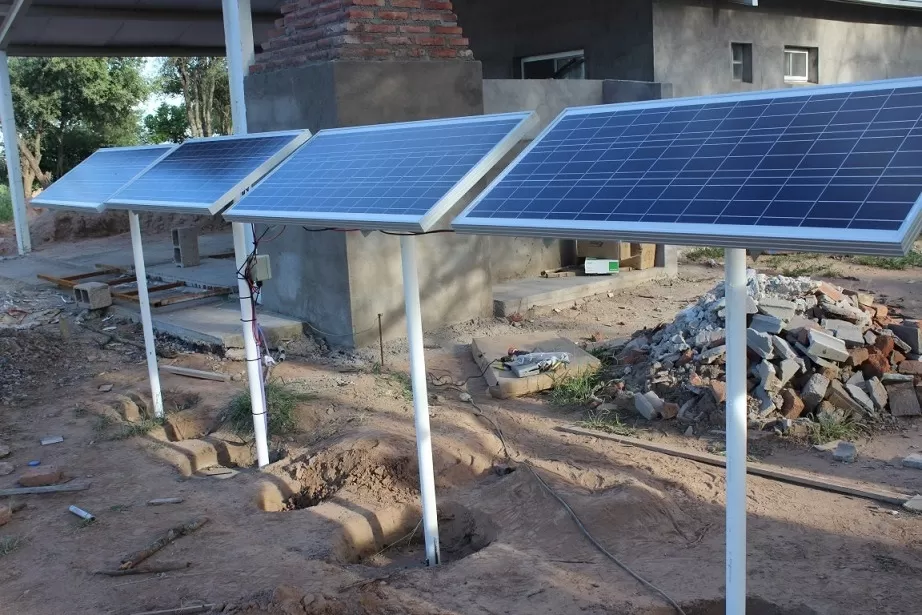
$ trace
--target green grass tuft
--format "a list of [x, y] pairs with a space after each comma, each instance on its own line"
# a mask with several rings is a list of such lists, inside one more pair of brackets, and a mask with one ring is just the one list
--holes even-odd
[[597, 410], [588, 412], [584, 420], [577, 422], [577, 425], [581, 427], [628, 437], [636, 435], [636, 429], [628, 426], [623, 423], [618, 413], [607, 410]]
[[856, 439], [861, 435], [862, 429], [861, 425], [849, 419], [840, 419], [824, 415], [820, 415], [815, 422], [811, 425], [809, 438], [812, 444], [823, 444], [837, 440], [842, 440], [851, 441]]
[[719, 259], [724, 257], [724, 251], [722, 248], [712, 247], [699, 247], [701, 248], [696, 248], [686, 253], [686, 258], [691, 261], [696, 262], [706, 261], [710, 259]]
[[159, 419], [148, 419], [135, 423], [126, 423], [120, 424], [110, 433], [106, 433], [104, 439], [111, 441], [122, 440], [137, 436], [145, 435], [157, 427], [163, 425], [163, 421]]
[[0, 223], [5, 223], [13, 220], [13, 209], [11, 197], [9, 189], [6, 185], [0, 185]]
[[912, 250], [907, 256], [891, 258], [871, 256], [853, 256], [849, 259], [856, 264], [888, 270], [904, 270], [913, 267], [922, 267], [922, 253]]
[[586, 370], [576, 375], [568, 374], [555, 379], [554, 387], [551, 393], [552, 403], [559, 406], [577, 405], [586, 403], [600, 386], [598, 374], [592, 371]]
[[[296, 426], [294, 412], [299, 404], [311, 399], [312, 395], [297, 390], [283, 382], [274, 381], [266, 384], [265, 390], [269, 420], [268, 428], [271, 434], [278, 435], [292, 432]], [[247, 390], [235, 397], [230, 403], [226, 415], [226, 419], [232, 430], [241, 435], [253, 435], [253, 421], [249, 391]]]

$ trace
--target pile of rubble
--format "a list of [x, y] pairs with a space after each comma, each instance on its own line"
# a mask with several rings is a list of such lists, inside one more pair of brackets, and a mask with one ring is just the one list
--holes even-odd
[[[922, 386], [916, 387], [922, 375], [922, 323], [894, 318], [871, 295], [850, 291], [807, 278], [771, 277], [748, 272], [747, 339], [749, 366], [749, 418], [752, 427], [805, 431], [813, 420], [826, 418], [832, 420], [853, 419], [867, 424], [884, 418], [921, 415]], [[649, 420], [674, 418], [689, 423], [708, 421], [719, 426], [725, 421], [726, 371], [725, 299], [722, 283], [679, 314], [674, 321], [651, 331], [641, 332], [623, 347], [613, 347], [615, 390], [609, 391], [620, 410], [632, 408]]]

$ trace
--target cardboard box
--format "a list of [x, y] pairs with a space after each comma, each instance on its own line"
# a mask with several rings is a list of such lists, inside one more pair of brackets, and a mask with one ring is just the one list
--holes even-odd
[[584, 265], [584, 270], [586, 274], [611, 274], [618, 273], [620, 269], [618, 260], [612, 259], [608, 259], [586, 258]]

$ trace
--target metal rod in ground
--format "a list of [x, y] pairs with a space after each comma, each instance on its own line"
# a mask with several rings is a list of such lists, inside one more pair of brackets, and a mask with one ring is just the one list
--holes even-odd
[[141, 317], [147, 363], [155, 417], [162, 418], [164, 414], [160, 380], [157, 362], [155, 342], [147, 283], [139, 219], [135, 212], [129, 210], [129, 222], [134, 262], [135, 276], [137, 281], [138, 299]]
[[410, 371], [413, 394], [413, 400], [420, 483], [427, 564], [431, 566], [439, 564], [440, 560], [437, 513], [427, 388], [418, 276], [415, 237], [405, 236], [400, 238], [404, 292], [410, 359]]
[[88, 522], [95, 521], [95, 516], [88, 512], [74, 505], [70, 505], [68, 509], [71, 513], [79, 517]]
[[746, 330], [747, 302], [746, 253], [744, 249], [725, 249], [725, 287], [727, 358], [726, 419], [726, 615], [745, 615], [746, 605], [746, 528], [747, 418], [747, 351]]
[[[16, 147], [5, 147], [5, 152], [18, 253], [22, 255], [31, 251], [31, 241], [27, 213], [25, 193], [21, 171], [19, 151]], [[0, 53], [0, 121], [4, 143], [12, 144], [17, 142], [17, 130], [15, 120], [7, 54], [3, 49]]]
[[263, 467], [269, 464], [269, 457], [267, 437], [266, 405], [265, 401], [263, 377], [259, 353], [255, 338], [253, 323], [255, 316], [251, 296], [252, 290], [245, 278], [244, 272], [246, 268], [249, 253], [244, 232], [244, 225], [240, 223], [232, 223], [235, 254], [238, 274], [238, 290], [240, 298], [241, 319], [250, 399], [258, 466]]
[[380, 359], [381, 367], [384, 367], [385, 360], [384, 358], [383, 335], [382, 314], [379, 313], [378, 316], [379, 340], [380, 352]]

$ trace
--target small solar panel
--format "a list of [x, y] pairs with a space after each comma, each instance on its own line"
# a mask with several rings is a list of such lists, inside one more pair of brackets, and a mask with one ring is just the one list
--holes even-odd
[[870, 83], [570, 109], [561, 114], [451, 225], [460, 231], [553, 237], [663, 241], [686, 244], [888, 254], [906, 252], [922, 225], [922, 79], [907, 79]]
[[214, 214], [219, 212], [311, 136], [306, 130], [204, 138], [186, 141], [152, 164], [141, 174], [112, 197], [105, 205], [110, 208], [200, 214]]
[[536, 120], [531, 113], [511, 113], [461, 118], [322, 130], [270, 174], [224, 215], [236, 221], [301, 224], [318, 226], [345, 225], [350, 228], [427, 231], [506, 154], [515, 146]]
[[31, 200], [32, 205], [40, 207], [61, 208], [98, 212], [102, 211], [105, 201], [162, 155], [174, 148], [173, 144], [152, 146], [106, 148], [98, 150]]

